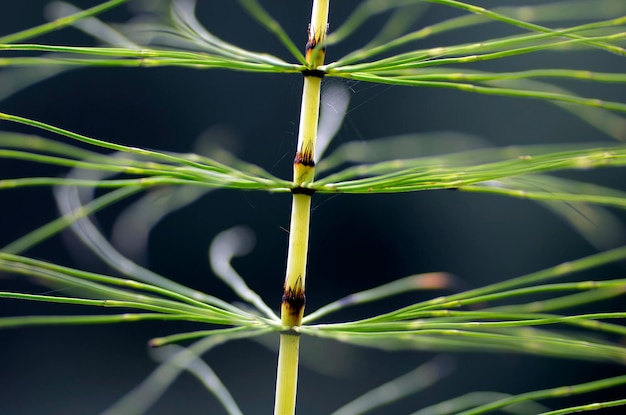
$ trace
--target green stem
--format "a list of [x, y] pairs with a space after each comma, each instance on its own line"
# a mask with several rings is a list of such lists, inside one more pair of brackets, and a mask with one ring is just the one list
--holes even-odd
[[316, 70], [324, 61], [326, 35], [328, 18], [329, 0], [314, 0], [306, 50], [307, 70], [303, 71], [304, 81], [297, 149], [294, 164], [293, 195], [286, 274], [281, 310], [281, 320], [284, 330], [280, 336], [280, 343], [274, 415], [291, 415], [295, 413], [299, 350], [299, 335], [296, 328], [302, 324], [305, 302], [305, 288], [307, 253], [308, 249], [311, 200], [312, 191], [306, 188], [314, 179], [315, 165], [315, 151], [319, 114], [322, 72]]
[[279, 359], [278, 361], [276, 390], [274, 415], [290, 415], [295, 413], [295, 409], [297, 388], [299, 349], [299, 334], [282, 333], [280, 337]]

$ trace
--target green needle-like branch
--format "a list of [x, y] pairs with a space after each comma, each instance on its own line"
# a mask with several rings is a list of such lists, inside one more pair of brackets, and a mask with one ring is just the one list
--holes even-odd
[[[541, 390], [522, 394], [498, 400], [482, 406], [461, 412], [459, 415], [476, 415], [486, 413], [490, 411], [505, 407], [512, 404], [526, 401], [577, 395], [594, 391], [609, 387], [614, 387], [626, 384], [626, 376], [615, 377], [591, 382], [583, 384]], [[574, 412], [568, 412], [553, 411], [544, 413], [553, 415], [557, 414], [572, 413]], [[620, 404], [624, 404], [623, 399]], [[602, 408], [599, 405], [597, 409]]]
[[55, 20], [35, 27], [5, 36], [0, 37], [0, 44], [7, 43], [12, 43], [32, 38], [46, 33], [64, 28], [86, 18], [91, 17], [116, 7], [128, 1], [129, 0], [111, 0], [80, 12], [64, 17]]

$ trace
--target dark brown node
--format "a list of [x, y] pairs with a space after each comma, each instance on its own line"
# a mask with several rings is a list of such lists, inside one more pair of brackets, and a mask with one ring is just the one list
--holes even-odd
[[317, 44], [317, 43], [316, 39], [309, 37], [309, 38], [306, 44], [305, 49], [306, 53], [310, 53], [315, 47]]
[[[306, 55], [306, 59], [308, 62], [314, 49], [318, 47], [319, 43], [322, 39], [323, 35], [316, 36], [312, 36], [311, 29], [311, 25], [308, 26], [307, 37], [308, 39], [305, 48]], [[326, 48], [323, 44], [319, 49], [319, 53], [325, 54]]]
[[320, 70], [316, 69], [306, 69], [302, 71], [303, 76], [307, 77], [311, 77], [322, 78], [326, 75], [325, 71]]
[[[309, 39], [309, 40], [306, 44], [305, 48], [306, 50], [305, 51], [307, 55], [311, 53], [316, 47], [318, 43], [317, 40], [313, 39]], [[319, 48], [320, 53], [325, 53], [326, 49], [327, 48], [323, 46]]]
[[301, 334], [292, 328], [288, 328], [290, 329], [282, 330], [279, 333], [282, 335], [296, 336], [300, 336]]
[[315, 165], [311, 152], [306, 150], [302, 152], [297, 152], [295, 157], [294, 160], [294, 164], [301, 164], [308, 167], [314, 167]]
[[305, 296], [303, 291], [299, 289], [295, 290], [289, 289], [284, 292], [282, 299], [282, 303], [285, 308], [290, 315], [300, 315], [304, 309], [306, 301]]
[[314, 189], [312, 189], [299, 186], [291, 189], [292, 194], [302, 194], [310, 196], [311, 196], [317, 191]]
[[318, 44], [319, 40], [316, 37], [312, 36], [311, 30], [311, 26], [309, 23], [307, 30], [307, 39], [308, 39], [306, 44], [305, 49], [307, 53], [314, 49]]

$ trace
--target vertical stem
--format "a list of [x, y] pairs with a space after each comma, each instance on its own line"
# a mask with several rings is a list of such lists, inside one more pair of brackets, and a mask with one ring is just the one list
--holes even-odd
[[299, 342], [299, 335], [286, 332], [280, 334], [279, 360], [278, 361], [276, 391], [275, 400], [274, 415], [293, 415], [295, 411], [298, 372]]
[[305, 286], [310, 217], [311, 196], [313, 192], [307, 189], [305, 185], [313, 181], [315, 169], [315, 149], [319, 115], [321, 83], [323, 73], [316, 68], [323, 64], [325, 51], [324, 46], [328, 21], [329, 0], [313, 0], [312, 15], [309, 27], [306, 49], [307, 69], [303, 71], [304, 79], [297, 150], [294, 160], [293, 175], [294, 188], [293, 195], [286, 274], [281, 309], [281, 319], [284, 330], [280, 336], [280, 343], [274, 415], [291, 415], [295, 413], [298, 369], [299, 345], [299, 335], [294, 328], [301, 325], [305, 303]]

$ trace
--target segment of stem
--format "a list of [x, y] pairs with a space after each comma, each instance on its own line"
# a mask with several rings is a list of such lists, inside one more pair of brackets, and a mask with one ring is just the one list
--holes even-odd
[[306, 185], [313, 181], [315, 169], [315, 151], [319, 114], [322, 73], [315, 69], [324, 63], [324, 44], [327, 32], [329, 0], [314, 0], [306, 50], [307, 68], [304, 72], [304, 81], [297, 148], [293, 170], [293, 195], [286, 274], [281, 309], [281, 320], [284, 330], [280, 336], [280, 343], [274, 415], [291, 415], [295, 413], [299, 350], [299, 336], [297, 329], [302, 323], [305, 304], [305, 287], [307, 254], [308, 250], [311, 198], [312, 192], [307, 189]]

